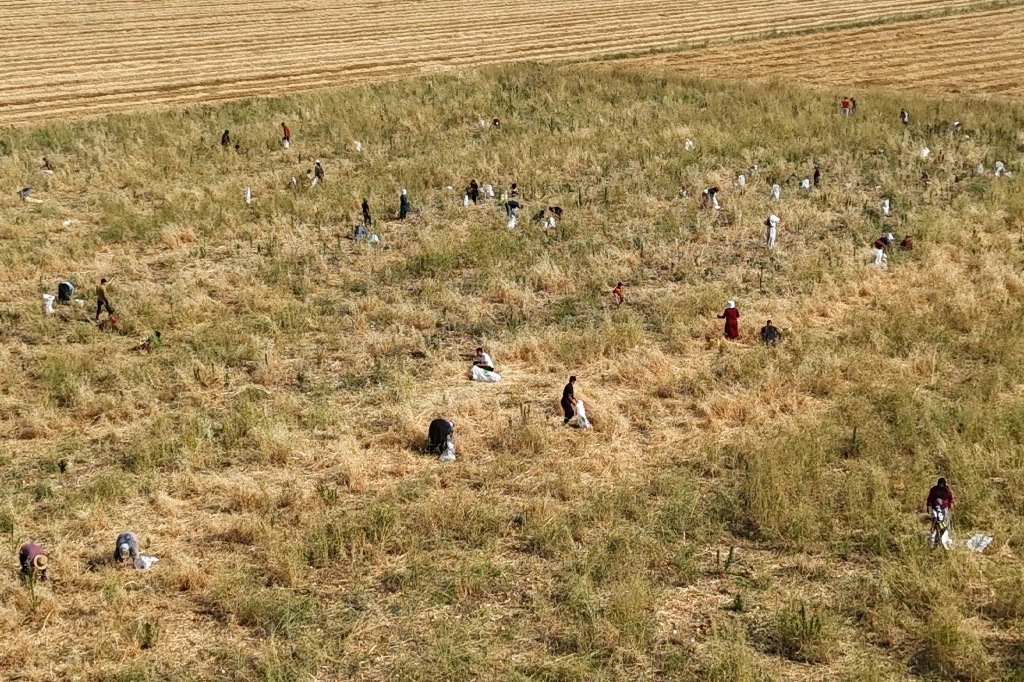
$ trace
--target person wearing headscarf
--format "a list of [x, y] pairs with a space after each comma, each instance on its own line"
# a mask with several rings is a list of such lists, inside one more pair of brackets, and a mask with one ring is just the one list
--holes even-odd
[[410, 202], [407, 195], [407, 191], [404, 187], [401, 191], [400, 199], [399, 214], [399, 220], [405, 220], [410, 210]]
[[734, 301], [729, 300], [723, 313], [717, 317], [725, 320], [724, 331], [724, 336], [731, 340], [739, 339], [738, 323], [739, 313]]
[[19, 551], [19, 561], [21, 569], [21, 573], [26, 576], [37, 577], [41, 580], [47, 580], [47, 555], [41, 546], [34, 542], [29, 542], [22, 546]]
[[894, 241], [894, 237], [892, 233], [886, 233], [879, 237], [873, 244], [872, 254], [873, 256], [873, 265], [883, 269], [887, 269], [887, 256], [886, 251]]
[[765, 222], [766, 230], [766, 245], [768, 249], [773, 249], [776, 241], [777, 233], [777, 229], [780, 219], [777, 215], [771, 214]]

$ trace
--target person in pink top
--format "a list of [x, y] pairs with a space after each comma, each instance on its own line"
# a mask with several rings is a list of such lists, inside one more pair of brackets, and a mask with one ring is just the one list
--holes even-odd
[[44, 549], [35, 542], [31, 542], [22, 546], [19, 551], [19, 560], [21, 568], [21, 573], [26, 576], [38, 577], [39, 580], [47, 580], [47, 557]]
[[735, 340], [739, 338], [738, 323], [739, 313], [734, 301], [730, 300], [727, 304], [723, 314], [718, 315], [718, 319], [725, 319], [724, 336], [731, 340]]

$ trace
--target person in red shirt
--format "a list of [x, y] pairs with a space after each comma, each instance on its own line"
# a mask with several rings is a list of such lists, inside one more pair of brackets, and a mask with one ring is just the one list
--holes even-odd
[[618, 282], [616, 286], [613, 288], [612, 293], [613, 300], [618, 304], [622, 304], [624, 300], [623, 291], [623, 286], [624, 286], [622, 282]]
[[932, 547], [941, 542], [947, 550], [952, 544], [948, 535], [951, 524], [951, 508], [954, 503], [954, 497], [951, 489], [944, 478], [939, 478], [936, 485], [929, 490], [926, 502], [926, 510], [932, 520], [932, 529], [930, 535], [930, 543]]
[[724, 333], [725, 337], [731, 340], [735, 340], [739, 338], [738, 323], [739, 313], [734, 301], [730, 300], [727, 304], [726, 308], [722, 314], [717, 317], [720, 319], [725, 319]]
[[284, 148], [289, 148], [290, 144], [290, 139], [291, 135], [289, 127], [283, 122], [281, 123], [282, 133], [282, 144]]

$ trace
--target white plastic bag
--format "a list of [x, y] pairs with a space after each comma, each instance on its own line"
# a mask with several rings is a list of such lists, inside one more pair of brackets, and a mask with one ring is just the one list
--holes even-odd
[[992, 541], [993, 537], [978, 533], [974, 535], [966, 542], [966, 546], [971, 550], [979, 553], [984, 551]]
[[577, 423], [581, 429], [591, 429], [592, 427], [587, 417], [583, 401], [581, 400], [577, 400], [575, 408], [576, 409]]
[[470, 376], [473, 381], [492, 383], [500, 381], [501, 377], [497, 372], [489, 371], [475, 365], [470, 368]]
[[43, 312], [46, 314], [52, 314], [55, 312], [53, 306], [56, 297], [52, 295], [48, 294], [42, 294], [42, 300]]
[[456, 461], [455, 447], [453, 439], [449, 437], [446, 442], [444, 450], [439, 457], [439, 461], [444, 462]]

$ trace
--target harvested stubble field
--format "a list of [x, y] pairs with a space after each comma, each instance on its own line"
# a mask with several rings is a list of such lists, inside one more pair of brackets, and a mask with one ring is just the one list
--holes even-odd
[[[11, 679], [155, 680], [804, 680], [1019, 679], [1024, 595], [1019, 514], [1024, 510], [1024, 278], [1021, 111], [1010, 106], [873, 95], [856, 118], [838, 118], [830, 99], [801, 89], [714, 84], [571, 67], [520, 65], [308, 95], [10, 130], [0, 137], [0, 185], [34, 184], [41, 205], [6, 199], [0, 207], [0, 521], [6, 569], [0, 573], [0, 664]], [[949, 476], [958, 495], [957, 536], [983, 529], [997, 538], [984, 555], [927, 550], [920, 506], [937, 474]], [[470, 179], [523, 187], [523, 224], [510, 232], [494, 203], [465, 209], [458, 191]], [[428, 420], [441, 414], [456, 421], [460, 460], [446, 465], [420, 452]], [[144, 574], [110, 565], [113, 538], [131, 528], [160, 563]], [[591, 411], [593, 432], [564, 428], [556, 411], [559, 390], [570, 371]], [[32, 586], [19, 581], [12, 556], [30, 538], [50, 549], [52, 580]], [[104, 333], [84, 319], [97, 278], [108, 276], [124, 332]], [[869, 243], [884, 229], [916, 235], [917, 249], [893, 255], [889, 273], [867, 266]], [[459, 355], [480, 343], [492, 353], [505, 380], [495, 386], [470, 383]], [[63, 276], [76, 282], [89, 303], [44, 317], [38, 301]], [[787, 182], [779, 204], [767, 200], [770, 182], [808, 174], [815, 160], [825, 169], [823, 189], [802, 194]], [[346, 241], [364, 196], [376, 212], [379, 248]], [[742, 341], [708, 349], [729, 297], [740, 306]], [[285, 187], [317, 158], [325, 161], [326, 185], [294, 192]], [[694, 195], [712, 182], [722, 185], [723, 213], [700, 212]], [[770, 315], [787, 335], [776, 349], [754, 343], [756, 330]], [[542, 230], [528, 216], [549, 203], [566, 208], [558, 229]], [[762, 222], [770, 210], [783, 218], [777, 250], [762, 248]], [[388, 219], [405, 185], [417, 212], [405, 223]], [[165, 345], [146, 355], [130, 348], [153, 328], [164, 331]], [[1018, 176], [973, 175], [1003, 159]], [[279, 121], [292, 124], [292, 149], [276, 144]], [[621, 278], [628, 303], [611, 306], [607, 291]], [[758, 164], [743, 192], [731, 184], [737, 171]], [[238, 154], [217, 145], [225, 127], [241, 145]], [[908, 131], [893, 120], [901, 105], [916, 117]], [[941, 123], [962, 120], [963, 134], [950, 137]], [[43, 154], [57, 167], [52, 177], [37, 171]], [[881, 197], [893, 199], [893, 217], [878, 214]], [[500, 131], [477, 126], [494, 115], [504, 121]]]
[[1011, 6], [957, 15], [785, 37], [756, 40], [627, 60], [628, 64], [643, 70], [668, 68], [692, 76], [746, 80], [773, 80], [830, 86], [841, 89], [843, 94], [855, 94], [855, 88], [884, 87], [935, 93], [1020, 97], [1024, 92], [1024, 6]]
[[6, 75], [0, 85], [0, 124], [84, 116], [163, 105], [204, 102], [315, 89], [335, 85], [513, 61], [574, 59], [751, 37], [767, 32], [800, 30], [966, 8], [978, 4], [967, 0], [837, 0], [811, 4], [797, 0], [759, 4], [702, 0], [688, 4], [658, 0], [597, 0], [582, 6], [573, 0], [467, 4], [456, 0], [401, 0], [389, 3], [368, 3], [363, 0], [263, 2], [113, 0], [109, 2], [10, 0], [4, 3], [0, 57]]

